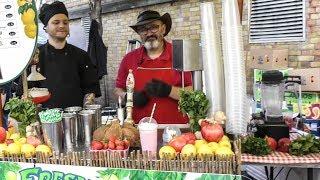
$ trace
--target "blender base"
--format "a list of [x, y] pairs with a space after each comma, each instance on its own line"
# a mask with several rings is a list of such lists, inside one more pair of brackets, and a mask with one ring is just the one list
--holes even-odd
[[265, 138], [265, 136], [271, 137], [275, 139], [277, 141], [282, 138], [289, 138], [289, 128], [286, 124], [282, 123], [281, 124], [277, 123], [271, 124], [267, 123], [269, 124], [265, 124], [257, 125], [257, 132], [255, 132], [255, 135], [256, 137]]

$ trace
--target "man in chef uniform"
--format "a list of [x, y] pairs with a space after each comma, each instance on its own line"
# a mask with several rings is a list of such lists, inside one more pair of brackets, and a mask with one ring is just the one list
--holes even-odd
[[101, 95], [98, 77], [97, 68], [92, 63], [89, 57], [88, 53], [79, 48], [67, 43], [66, 39], [69, 34], [69, 23], [68, 12], [65, 6], [62, 2], [56, 1], [50, 4], [45, 4], [40, 8], [39, 19], [44, 25], [44, 30], [48, 35], [48, 39], [47, 43], [39, 47], [40, 52], [39, 57], [38, 69], [40, 69], [40, 73], [47, 79], [42, 81], [36, 86], [48, 88], [48, 89], [51, 94], [51, 98], [47, 102], [43, 103], [43, 106], [49, 108], [64, 108], [72, 106], [81, 106], [85, 103], [93, 102], [94, 96], [99, 96]]
[[[181, 112], [178, 109], [179, 92], [182, 88], [182, 73], [173, 69], [172, 66], [172, 44], [165, 40], [164, 38], [169, 32], [171, 28], [172, 22], [170, 15], [166, 13], [162, 16], [156, 11], [147, 10], [139, 14], [136, 25], [129, 26], [140, 36], [143, 46], [125, 55], [121, 62], [116, 80], [115, 94], [125, 99], [126, 93], [126, 79], [130, 69], [132, 69], [135, 80], [135, 90], [133, 96], [133, 102], [134, 106], [133, 111], [133, 120], [137, 123], [144, 117], [150, 116], [154, 102], [157, 104], [154, 115], [154, 119], [160, 124], [183, 124], [188, 122], [188, 118], [183, 116]], [[184, 72], [184, 81], [185, 89], [191, 90], [192, 88], [191, 72]]]

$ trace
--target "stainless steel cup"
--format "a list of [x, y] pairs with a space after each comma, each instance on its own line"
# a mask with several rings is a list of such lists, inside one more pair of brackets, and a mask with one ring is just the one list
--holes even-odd
[[82, 145], [83, 143], [83, 132], [80, 131], [80, 129], [84, 130], [83, 125], [83, 123], [80, 123], [80, 118], [79, 113], [82, 109], [82, 107], [78, 106], [72, 106], [74, 107], [69, 107], [64, 109], [65, 112], [70, 113], [75, 113], [76, 115], [76, 119], [73, 128], [73, 132], [74, 142], [73, 140], [74, 145], [78, 147]]
[[71, 152], [74, 151], [74, 147], [76, 147], [76, 146], [75, 142], [77, 141], [77, 137], [74, 135], [78, 132], [75, 131], [76, 127], [76, 120], [77, 122], [76, 114], [74, 113], [63, 113], [62, 117], [63, 121], [64, 133], [64, 145], [65, 149], [67, 152]]
[[101, 126], [102, 125], [101, 116], [101, 105], [97, 104], [94, 104], [90, 105], [86, 105], [85, 108], [86, 109], [90, 110], [94, 110], [95, 112], [95, 121], [93, 126], [94, 130], [95, 130]]
[[63, 126], [62, 121], [58, 121], [60, 122], [52, 123], [42, 123], [42, 127], [44, 139], [45, 142], [48, 146], [53, 148], [53, 151], [55, 151], [55, 153], [62, 153], [63, 151]]
[[95, 116], [94, 118], [95, 112], [94, 110], [83, 110], [79, 112], [80, 119], [80, 123], [83, 124], [83, 129], [79, 129], [79, 133], [81, 133], [84, 135], [81, 138], [82, 141], [79, 142], [84, 142], [84, 146], [86, 147], [90, 147], [90, 144], [92, 140], [92, 135], [94, 130], [93, 127], [95, 120]]

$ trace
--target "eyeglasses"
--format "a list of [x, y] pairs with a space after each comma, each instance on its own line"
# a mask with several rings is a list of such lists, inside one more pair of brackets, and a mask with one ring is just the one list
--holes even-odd
[[137, 30], [138, 34], [143, 35], [147, 35], [149, 30], [153, 33], [155, 33], [159, 31], [159, 28], [160, 26], [156, 24], [152, 24], [154, 25], [151, 25], [147, 27], [145, 26], [146, 27], [142, 27], [138, 29]]

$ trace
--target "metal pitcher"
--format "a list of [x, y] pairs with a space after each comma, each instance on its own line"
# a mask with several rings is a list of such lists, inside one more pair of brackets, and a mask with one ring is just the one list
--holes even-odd
[[80, 131], [80, 129], [84, 129], [82, 123], [80, 123], [80, 118], [79, 113], [82, 109], [82, 107], [78, 106], [72, 106], [74, 107], [69, 107], [64, 109], [65, 112], [70, 113], [75, 113], [76, 115], [76, 120], [74, 121], [73, 128], [73, 137], [75, 138], [73, 143], [78, 147], [82, 144], [83, 140], [84, 139], [80, 139], [83, 137], [83, 132]]
[[67, 152], [71, 152], [74, 151], [74, 147], [76, 147], [77, 138], [75, 135], [79, 132], [76, 132], [76, 120], [77, 122], [76, 114], [74, 113], [63, 113], [62, 117], [63, 121], [64, 133], [64, 145], [65, 149]]
[[95, 112], [95, 120], [93, 125], [93, 129], [95, 130], [101, 126], [102, 125], [101, 116], [101, 105], [97, 104], [93, 104], [91, 105], [87, 105], [86, 104], [85, 109], [92, 110], [96, 111]]
[[63, 126], [62, 121], [58, 121], [60, 122], [50, 123], [42, 123], [42, 127], [44, 140], [46, 144], [50, 147], [52, 147], [56, 154], [57, 153], [62, 153], [63, 151]]
[[82, 137], [81, 135], [81, 141], [79, 142], [84, 142], [85, 147], [90, 147], [90, 144], [92, 140], [92, 135], [94, 130], [93, 127], [95, 120], [95, 111], [93, 110], [83, 110], [79, 112], [80, 119], [80, 123], [83, 124], [83, 129], [79, 129], [79, 133], [83, 135]]

